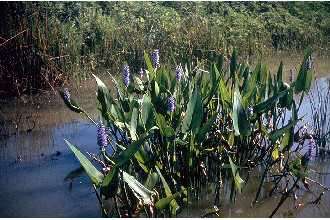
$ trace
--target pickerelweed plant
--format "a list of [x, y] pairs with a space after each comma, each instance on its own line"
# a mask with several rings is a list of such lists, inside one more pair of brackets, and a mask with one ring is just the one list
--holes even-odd
[[[259, 178], [260, 182], [254, 203], [260, 200], [263, 185], [267, 182], [273, 183], [270, 194], [278, 193], [282, 195], [280, 202], [271, 214], [272, 217], [285, 200], [296, 192], [299, 184], [308, 185], [308, 167], [309, 155], [301, 151], [303, 143], [307, 136], [301, 136], [295, 131], [296, 125], [299, 120], [298, 113], [303, 98], [309, 91], [312, 79], [312, 71], [306, 63], [310, 61], [311, 51], [307, 51], [296, 80], [288, 84], [283, 81], [283, 63], [280, 64], [277, 74], [271, 74], [265, 64], [258, 64], [254, 69], [243, 63], [239, 64], [236, 50], [226, 65], [222, 54], [204, 63], [188, 63], [170, 68], [159, 61], [159, 50], [154, 50], [151, 60], [148, 53], [144, 54], [146, 71], [141, 67], [141, 73], [129, 73], [129, 66], [125, 63], [122, 77], [117, 79], [109, 74], [116, 91], [113, 95], [105, 84], [94, 74], [98, 86], [97, 95], [102, 122], [96, 123], [66, 92], [61, 92], [63, 99], [71, 110], [87, 115], [99, 129], [96, 140], [100, 148], [99, 154], [89, 156], [98, 165], [94, 166], [74, 145], [65, 140], [91, 179], [104, 216], [130, 217], [139, 216], [151, 217], [164, 216], [174, 216], [193, 201], [199, 198], [203, 189], [210, 186], [214, 197], [214, 205], [220, 207], [224, 200], [235, 201], [235, 197], [242, 192], [251, 172], [255, 170], [261, 170]], [[300, 98], [296, 104], [294, 93]], [[107, 207], [108, 202], [113, 205]]]

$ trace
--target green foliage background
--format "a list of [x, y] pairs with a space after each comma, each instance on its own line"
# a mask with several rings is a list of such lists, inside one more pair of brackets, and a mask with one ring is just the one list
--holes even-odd
[[8, 39], [23, 30], [27, 29], [29, 34], [16, 37], [23, 45], [30, 45], [34, 54], [40, 56], [45, 64], [54, 64], [63, 72], [84, 77], [92, 72], [103, 72], [104, 68], [109, 69], [114, 73], [120, 71], [122, 61], [126, 60], [135, 71], [142, 65], [143, 50], [159, 48], [162, 56], [163, 63], [169, 60], [172, 54], [176, 59], [191, 55], [200, 56], [205, 51], [210, 50], [227, 54], [231, 54], [232, 48], [236, 47], [242, 54], [250, 55], [264, 53], [271, 50], [301, 50], [311, 45], [314, 49], [327, 50], [329, 45], [330, 25], [330, 2], [324, 2], [1, 2], [2, 14], [0, 21], [0, 34], [3, 39]]

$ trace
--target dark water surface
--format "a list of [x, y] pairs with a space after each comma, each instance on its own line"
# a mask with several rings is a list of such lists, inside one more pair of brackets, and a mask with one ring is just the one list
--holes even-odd
[[[68, 174], [80, 167], [79, 163], [68, 149], [63, 140], [64, 138], [76, 145], [84, 152], [97, 152], [98, 148], [96, 144], [96, 129], [88, 120], [68, 110], [56, 94], [49, 92], [32, 97], [24, 97], [18, 100], [0, 100], [0, 140], [0, 217], [100, 217], [100, 211], [97, 200], [88, 178], [77, 171], [78, 177], [73, 179]], [[251, 208], [250, 204], [254, 197], [257, 183], [252, 179], [235, 205], [228, 205], [220, 209], [222, 217], [268, 217], [278, 201], [277, 197], [267, 198], [255, 207]], [[293, 208], [292, 197], [287, 201], [279, 211], [277, 217], [330, 217], [330, 195], [328, 191], [323, 197], [320, 204], [316, 206], [306, 205], [298, 209]], [[98, 116], [96, 109], [96, 86], [94, 81], [86, 81], [78, 89], [76, 85], [71, 89], [78, 102], [97, 120]], [[188, 210], [181, 212], [182, 217], [188, 216], [195, 217], [201, 216], [209, 206], [213, 196], [199, 200]], [[320, 74], [318, 75], [320, 83], [327, 83], [327, 78], [330, 74], [327, 59], [325, 59], [326, 64], [317, 62]], [[313, 166], [320, 172], [330, 172], [330, 160], [315, 162]], [[314, 178], [330, 187], [330, 175], [322, 176], [315, 174]], [[312, 194], [306, 192], [302, 194], [303, 200], [314, 198]], [[309, 115], [310, 109], [305, 105], [301, 112]], [[301, 60], [301, 56], [295, 63], [297, 67]], [[280, 63], [276, 61], [276, 66]]]

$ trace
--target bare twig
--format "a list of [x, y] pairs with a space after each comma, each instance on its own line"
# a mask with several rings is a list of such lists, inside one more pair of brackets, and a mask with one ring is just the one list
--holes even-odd
[[0, 47], [4, 46], [4, 45], [13, 39], [27, 31], [29, 29], [26, 29], [22, 31], [12, 37], [8, 39], [4, 42], [1, 44], [0, 43]]

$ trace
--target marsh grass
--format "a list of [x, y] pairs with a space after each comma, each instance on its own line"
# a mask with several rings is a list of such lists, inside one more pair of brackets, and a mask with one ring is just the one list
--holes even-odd
[[2, 94], [7, 91], [12, 94], [30, 93], [40, 89], [53, 88], [66, 82], [69, 77], [80, 80], [91, 77], [91, 73], [101, 73], [104, 68], [108, 69], [113, 74], [119, 72], [123, 61], [126, 60], [133, 70], [137, 71], [143, 62], [143, 49], [151, 50], [156, 47], [160, 49], [164, 63], [171, 63], [175, 60], [191, 59], [209, 59], [211, 53], [223, 53], [227, 59], [231, 55], [234, 46], [240, 50], [241, 54], [248, 56], [267, 53], [273, 50], [301, 50], [308, 45], [312, 45], [322, 51], [327, 51], [328, 38], [327, 25], [328, 5], [324, 3], [285, 3], [281, 4], [269, 3], [215, 3], [179, 2], [175, 3], [167, 2], [106, 2], [85, 3], [79, 2], [20, 2], [10, 3], [4, 2], [0, 4], [5, 16], [0, 20], [1, 82], [9, 82], [1, 85]]
[[329, 117], [330, 109], [329, 110], [330, 104], [330, 81], [328, 78], [323, 85], [319, 83], [316, 83], [314, 92], [309, 95], [310, 108], [312, 113], [312, 124], [315, 138], [317, 146], [317, 153], [321, 156], [325, 156], [325, 154], [329, 154], [330, 152], [329, 140], [330, 136], [330, 121]]

